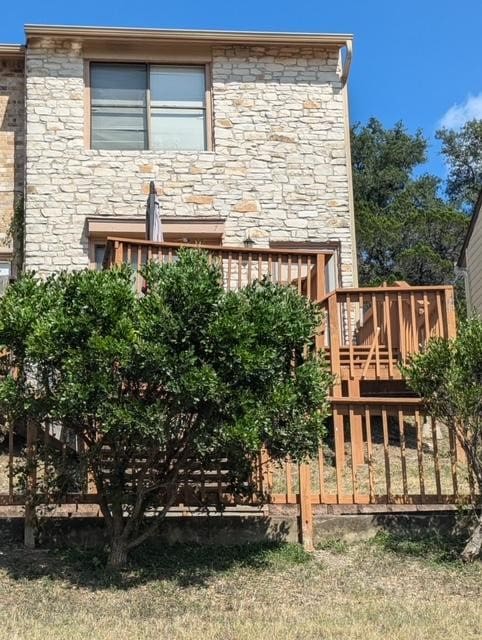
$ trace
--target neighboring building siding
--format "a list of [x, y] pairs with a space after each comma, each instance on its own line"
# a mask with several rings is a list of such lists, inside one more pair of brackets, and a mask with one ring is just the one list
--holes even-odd
[[242, 244], [248, 229], [258, 245], [267, 246], [270, 241], [341, 241], [342, 286], [353, 285], [353, 224], [350, 206], [344, 95], [337, 72], [338, 60], [337, 51], [294, 47], [214, 47], [212, 53], [214, 124], [214, 152], [96, 151], [85, 148], [84, 139], [84, 87], [84, 64], [81, 47], [75, 43], [65, 44], [48, 41], [30, 45], [27, 54], [27, 109], [28, 137], [27, 152], [26, 267], [48, 272], [64, 267], [77, 268], [88, 265], [85, 217], [94, 215], [143, 216], [149, 180], [154, 180], [158, 186], [163, 214], [170, 216], [226, 218], [224, 244]]
[[465, 251], [466, 269], [466, 290], [468, 313], [475, 311], [482, 316], [482, 216], [480, 210], [472, 215], [477, 216]]
[[22, 58], [9, 57], [2, 59], [0, 51], [0, 254], [7, 250], [5, 237], [9, 228], [16, 198], [23, 194], [24, 150], [24, 62]]

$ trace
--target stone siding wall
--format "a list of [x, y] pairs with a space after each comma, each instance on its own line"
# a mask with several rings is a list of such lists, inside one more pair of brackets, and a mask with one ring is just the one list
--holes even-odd
[[13, 213], [15, 200], [23, 194], [24, 157], [24, 60], [20, 59], [7, 57], [2, 60], [0, 51], [0, 251], [5, 251], [9, 242], [5, 237], [9, 227]]
[[337, 72], [338, 55], [335, 50], [319, 50], [311, 48], [215, 47], [212, 52], [212, 90], [214, 121], [214, 148], [212, 152], [99, 151], [86, 148], [83, 121], [90, 116], [84, 112], [84, 63], [81, 47], [75, 43], [45, 41], [29, 47], [27, 58], [27, 228], [26, 267], [48, 272], [62, 267], [77, 268], [88, 265], [85, 217], [97, 215], [122, 216], [144, 215], [149, 180], [154, 180], [159, 189], [162, 210], [165, 216], [226, 218], [224, 244], [241, 244], [248, 231], [260, 246], [268, 246], [270, 241], [341, 241], [344, 286], [351, 286], [353, 256], [343, 92]]

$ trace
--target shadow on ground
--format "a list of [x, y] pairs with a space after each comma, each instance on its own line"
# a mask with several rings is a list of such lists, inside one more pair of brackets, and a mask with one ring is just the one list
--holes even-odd
[[388, 516], [377, 516], [377, 525], [382, 525], [383, 529], [378, 532], [371, 542], [385, 551], [407, 556], [424, 559], [437, 564], [460, 563], [460, 555], [464, 547], [470, 531], [470, 513], [464, 517], [454, 518], [444, 527], [440, 527], [440, 523], [436, 518], [432, 523], [429, 517], [417, 526], [413, 519], [401, 517], [395, 519]]
[[212, 546], [189, 544], [159, 545], [142, 547], [132, 552], [127, 568], [121, 572], [111, 573], [106, 570], [107, 551], [105, 547], [85, 549], [77, 548], [28, 550], [17, 544], [0, 547], [0, 571], [4, 571], [11, 579], [35, 581], [54, 580], [93, 590], [114, 588], [128, 589], [155, 581], [172, 581], [179, 587], [202, 586], [207, 585], [210, 579], [216, 575], [233, 571], [239, 568], [268, 569], [306, 562], [311, 557], [298, 545], [274, 541], [267, 543], [254, 543], [235, 546]]

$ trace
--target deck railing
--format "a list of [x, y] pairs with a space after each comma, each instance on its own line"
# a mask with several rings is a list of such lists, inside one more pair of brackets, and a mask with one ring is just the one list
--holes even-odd
[[405, 361], [408, 355], [418, 352], [431, 337], [451, 338], [455, 335], [456, 329], [453, 288], [449, 286], [410, 287], [404, 283], [397, 286], [349, 289], [337, 289], [320, 301], [326, 313], [325, 346], [329, 351], [333, 372], [339, 375], [341, 379], [400, 379], [398, 363]]
[[[209, 245], [202, 245], [209, 253], [211, 259], [217, 261], [222, 270], [224, 286], [228, 290], [235, 290], [268, 276], [274, 283], [295, 285], [299, 292], [314, 300], [320, 299], [324, 293], [324, 274], [326, 258], [331, 255], [313, 251], [260, 248], [245, 248]], [[159, 243], [121, 238], [108, 238], [104, 266], [107, 268], [124, 263], [130, 264], [137, 270], [148, 261], [153, 260], [168, 263], [175, 261], [179, 248], [199, 248], [201, 245], [172, 243]], [[136, 287], [140, 291], [143, 285], [143, 278], [137, 272], [136, 277]]]

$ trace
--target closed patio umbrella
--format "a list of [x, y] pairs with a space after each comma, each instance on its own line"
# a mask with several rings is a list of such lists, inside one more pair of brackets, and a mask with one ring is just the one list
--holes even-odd
[[146, 210], [146, 239], [155, 242], [163, 242], [163, 235], [160, 214], [160, 205], [157, 194], [155, 184], [152, 180], [150, 183], [149, 193]]

